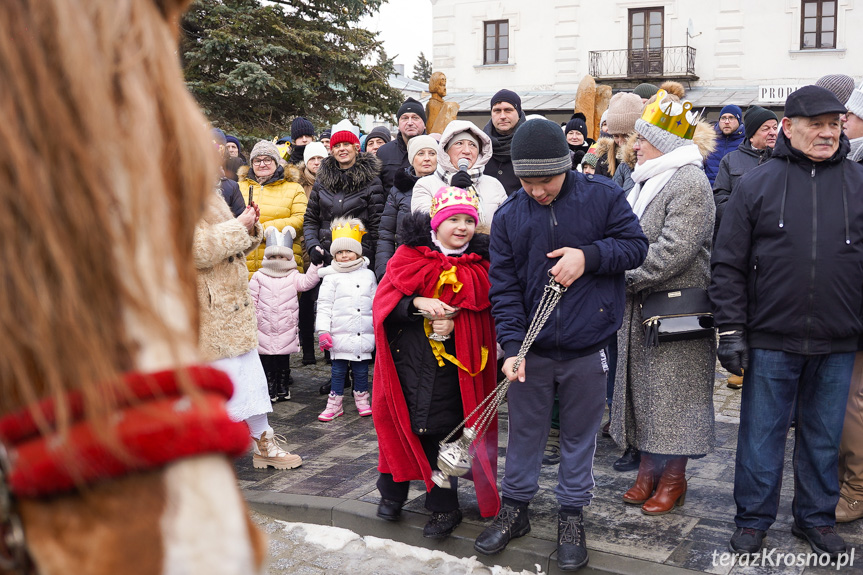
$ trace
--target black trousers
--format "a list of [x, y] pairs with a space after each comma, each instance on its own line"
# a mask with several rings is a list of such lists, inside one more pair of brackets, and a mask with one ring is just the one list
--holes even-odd
[[313, 356], [315, 352], [316, 342], [314, 337], [316, 312], [315, 311], [319, 291], [320, 283], [311, 290], [301, 293], [299, 299], [299, 310], [298, 327], [300, 343], [304, 355], [309, 354]]
[[[448, 512], [459, 509], [457, 489], [457, 479], [451, 478], [452, 489], [445, 489], [435, 485], [426, 494], [424, 507], [433, 512]], [[407, 499], [410, 485], [410, 481], [398, 482], [394, 481], [392, 475], [387, 473], [381, 473], [377, 482], [377, 487], [383, 498], [404, 503]], [[440, 442], [445, 438], [447, 434], [436, 434], [434, 435], [422, 435], [418, 436], [432, 470], [438, 470], [437, 460]]]
[[290, 354], [285, 354], [283, 355], [259, 355], [263, 368], [267, 378], [268, 382], [274, 382], [276, 379], [280, 371], [285, 371], [290, 374]]

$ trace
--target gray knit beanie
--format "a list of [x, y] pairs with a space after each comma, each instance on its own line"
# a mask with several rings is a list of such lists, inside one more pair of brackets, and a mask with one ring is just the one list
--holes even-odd
[[281, 157], [278, 150], [277, 146], [271, 142], [266, 140], [261, 140], [255, 144], [249, 157], [249, 165], [252, 165], [252, 161], [259, 156], [268, 156], [274, 159], [277, 163]]
[[863, 83], [861, 87], [853, 91], [852, 92], [845, 105], [849, 112], [862, 119], [863, 119]]
[[515, 132], [511, 144], [511, 157], [515, 175], [521, 178], [554, 176], [572, 170], [572, 162], [568, 145], [562, 130], [557, 124], [545, 119], [533, 119], [526, 122]]
[[833, 93], [841, 103], [847, 102], [853, 91], [855, 86], [854, 80], [849, 76], [842, 74], [824, 75], [816, 81], [815, 85], [827, 89]]
[[612, 135], [619, 134], [628, 134], [634, 131], [636, 122], [641, 116], [643, 105], [641, 99], [637, 94], [621, 92], [613, 96], [609, 102], [607, 124], [607, 132]]

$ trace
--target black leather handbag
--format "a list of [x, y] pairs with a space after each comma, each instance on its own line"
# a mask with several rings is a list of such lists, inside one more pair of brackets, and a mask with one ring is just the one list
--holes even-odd
[[677, 290], [655, 292], [646, 297], [641, 304], [646, 346], [650, 347], [659, 345], [660, 343], [709, 337], [715, 337], [715, 328], [711, 305], [706, 290], [699, 288], [685, 288]]

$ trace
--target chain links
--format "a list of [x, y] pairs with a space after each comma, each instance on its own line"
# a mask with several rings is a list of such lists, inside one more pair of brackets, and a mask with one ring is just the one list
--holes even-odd
[[[513, 366], [513, 371], [517, 372], [527, 353], [542, 329], [567, 288], [557, 282], [549, 270], [549, 283], [544, 287], [543, 295], [532, 320]], [[441, 445], [447, 444], [458, 431], [466, 427], [468, 422], [478, 411], [483, 410], [471, 428], [475, 433], [476, 440], [482, 436], [497, 413], [498, 408], [504, 400], [511, 382], [508, 378], [504, 377], [492, 392], [448, 435], [442, 440]], [[472, 443], [471, 450], [475, 449]]]

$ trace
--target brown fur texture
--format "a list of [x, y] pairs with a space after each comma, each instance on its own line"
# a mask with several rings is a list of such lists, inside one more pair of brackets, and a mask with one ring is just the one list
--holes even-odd
[[158, 525], [165, 506], [166, 493], [161, 472], [150, 472], [127, 477], [94, 486], [85, 493], [61, 496], [46, 500], [20, 500], [20, 509], [30, 550], [39, 572], [47, 575], [71, 573], [82, 575], [104, 575], [124, 573], [160, 573], [163, 553], [161, 535], [153, 526]]
[[[62, 434], [71, 424], [64, 393], [80, 389], [90, 427], [110, 446], [117, 444], [109, 430], [123, 372], [162, 368], [198, 361], [196, 271], [192, 263], [193, 232], [216, 180], [217, 159], [208, 124], [185, 87], [177, 59], [177, 19], [189, 0], [3, 0], [0, 4], [0, 75], [3, 79], [3, 96], [0, 100], [0, 139], [6, 144], [0, 160], [0, 194], [5, 209], [0, 210], [0, 250], [6, 262], [0, 287], [0, 415], [35, 404], [39, 398], [54, 398], [59, 422], [53, 427], [37, 415], [43, 434], [55, 426]], [[106, 575], [116, 573], [158, 575], [164, 550], [159, 520], [165, 506], [164, 470], [138, 474], [46, 500], [20, 500], [20, 510], [31, 555], [46, 574]], [[254, 533], [245, 544], [258, 545]], [[216, 460], [229, 470], [228, 460]]]
[[597, 140], [595, 153], [598, 158], [605, 157], [608, 165], [609, 174], [614, 174], [619, 161], [616, 157], [618, 147], [612, 138], [604, 137]]
[[[95, 0], [73, 3], [63, 0], [4, 0], [0, 5], [0, 77], [4, 77], [4, 96], [0, 101], [0, 139], [8, 144], [0, 160], [4, 210], [0, 210], [0, 247], [7, 262], [22, 262], [22, 267], [7, 266], [0, 287], [0, 307], [5, 310], [0, 321], [0, 414], [50, 396], [60, 400], [66, 389], [77, 388], [84, 392], [88, 419], [102, 431], [113, 407], [108, 387], [116, 387], [119, 373], [133, 369], [135, 353], [142, 344], [124, 329], [124, 313], [134, 313], [142, 330], [169, 342], [182, 343], [196, 340], [195, 271], [189, 264], [193, 231], [214, 178], [216, 159], [204, 119], [185, 87], [176, 59], [175, 24], [164, 16], [175, 18], [186, 2], [142, 0]], [[174, 325], [161, 316], [155, 286], [170, 284], [179, 294], [189, 319]], [[60, 428], [68, 427], [67, 411], [60, 404]]]
[[201, 311], [200, 348], [206, 361], [239, 356], [257, 347], [257, 318], [248, 285], [248, 273], [246, 265], [246, 256], [257, 248], [263, 238], [263, 228], [259, 222], [255, 227], [255, 235], [251, 236], [245, 227], [234, 218], [228, 206], [215, 190], [211, 195], [206, 212], [196, 228], [194, 240], [194, 260], [198, 273], [198, 299]]

